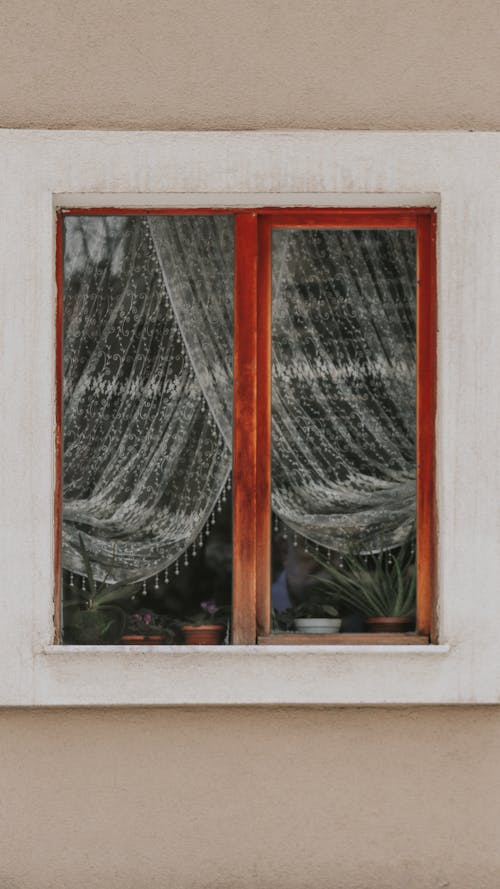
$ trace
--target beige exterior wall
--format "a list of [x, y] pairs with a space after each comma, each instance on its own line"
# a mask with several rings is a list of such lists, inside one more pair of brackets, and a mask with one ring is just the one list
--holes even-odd
[[15, 127], [181, 129], [339, 128], [344, 129], [494, 129], [500, 126], [498, 75], [500, 32], [498, 0], [244, 0], [85, 0], [2, 0], [0, 125]]
[[[328, 709], [213, 709], [3, 711], [0, 715], [0, 786], [2, 790], [2, 828], [0, 832], [0, 885], [6, 889], [169, 887], [180, 889], [248, 889], [331, 889], [492, 889], [500, 882], [500, 712], [498, 708]], [[497, 0], [280, 0], [144, 0], [142, 4], [124, 1], [8, 0], [2, 4], [0, 126], [192, 129], [283, 128], [499, 129], [500, 15]]]
[[5, 711], [0, 718], [1, 746], [2, 828], [0, 832], [0, 884], [3, 889], [144, 889], [397, 889], [495, 889], [499, 884], [500, 771], [499, 767], [500, 719], [494, 708], [276, 710], [218, 709], [202, 710]]

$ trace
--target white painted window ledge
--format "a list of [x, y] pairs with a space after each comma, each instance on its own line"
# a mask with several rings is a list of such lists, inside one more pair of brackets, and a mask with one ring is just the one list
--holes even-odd
[[[453, 651], [448, 644], [414, 646], [209, 646], [46, 646], [37, 658], [37, 674], [44, 679], [35, 691], [35, 704], [122, 705], [180, 706], [185, 705], [322, 705], [369, 704], [438, 703], [441, 697], [438, 675], [449, 672], [447, 661]], [[415, 671], [419, 676], [418, 687], [412, 682]]]

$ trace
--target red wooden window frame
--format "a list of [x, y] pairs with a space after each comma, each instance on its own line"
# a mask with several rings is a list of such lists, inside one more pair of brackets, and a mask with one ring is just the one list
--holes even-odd
[[[437, 304], [436, 299], [436, 216], [433, 208], [225, 208], [139, 209], [102, 207], [59, 210], [57, 218], [56, 258], [57, 299], [56, 326], [56, 476], [55, 499], [55, 639], [60, 642], [61, 566], [62, 378], [63, 215], [90, 215], [231, 214], [235, 220], [234, 365], [233, 496], [233, 644], [412, 644], [438, 640], [435, 610], [436, 574], [435, 445]], [[417, 609], [416, 634], [343, 634], [315, 636], [284, 633], [272, 634], [270, 624], [271, 604], [271, 237], [273, 228], [380, 228], [415, 229], [417, 244]]]

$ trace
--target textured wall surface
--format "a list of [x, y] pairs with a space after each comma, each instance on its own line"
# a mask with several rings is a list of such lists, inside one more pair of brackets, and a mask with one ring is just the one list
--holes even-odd
[[[4, 889], [165, 889], [443, 889], [492, 889], [500, 884], [500, 710], [495, 708], [275, 710], [220, 710], [8, 711], [0, 712], [0, 886]], [[86, 0], [1, 0], [0, 126], [155, 129], [342, 128], [500, 129], [500, 14], [497, 0], [240, 0]]]
[[160, 129], [333, 128], [497, 129], [500, 125], [499, 77], [500, 14], [497, 0], [328, 0], [88, 0], [1, 0], [0, 126]]
[[1, 747], [2, 824], [0, 834], [0, 884], [3, 889], [144, 889], [334, 889], [493, 889], [500, 884], [500, 776], [499, 771], [500, 721], [496, 709], [440, 710], [224, 710], [4, 712], [0, 717]]

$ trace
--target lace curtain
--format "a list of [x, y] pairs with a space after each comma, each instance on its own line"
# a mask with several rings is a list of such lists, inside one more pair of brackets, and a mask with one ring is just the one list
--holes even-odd
[[[199, 536], [226, 485], [231, 467], [232, 413], [232, 315], [234, 247], [231, 215], [149, 217], [79, 216], [65, 218], [64, 307], [64, 354], [63, 565], [69, 570], [83, 572], [78, 540], [81, 532], [99, 576], [132, 581], [148, 577], [175, 561]], [[330, 548], [392, 546], [400, 540], [413, 521], [415, 508], [415, 249], [413, 232], [323, 232], [280, 231], [273, 234], [273, 506], [282, 521], [305, 537]]]
[[[84, 572], [78, 543], [81, 532], [97, 577], [131, 581], [146, 578], [175, 561], [199, 536], [227, 482], [231, 466], [229, 437], [230, 413], [224, 424], [222, 405], [214, 413], [207, 406], [207, 397], [215, 398], [220, 359], [224, 358], [224, 379], [231, 377], [231, 343], [224, 338], [218, 348], [217, 327], [226, 332], [232, 315], [233, 271], [233, 220], [228, 217], [194, 217], [166, 226], [172, 260], [164, 284], [147, 219], [138, 217], [66, 217], [65, 222], [64, 301], [63, 470], [63, 566], [70, 571]], [[205, 312], [217, 322], [207, 343], [202, 328], [199, 337], [201, 362], [190, 361], [175, 313], [192, 288]], [[226, 441], [214, 419], [215, 413], [224, 429]], [[171, 301], [172, 288], [178, 298]]]
[[272, 405], [273, 453], [273, 508], [289, 527], [309, 540], [341, 552], [352, 549], [363, 552], [397, 545], [408, 534], [415, 520], [416, 377], [415, 372], [416, 247], [414, 230], [274, 230], [273, 235]]

